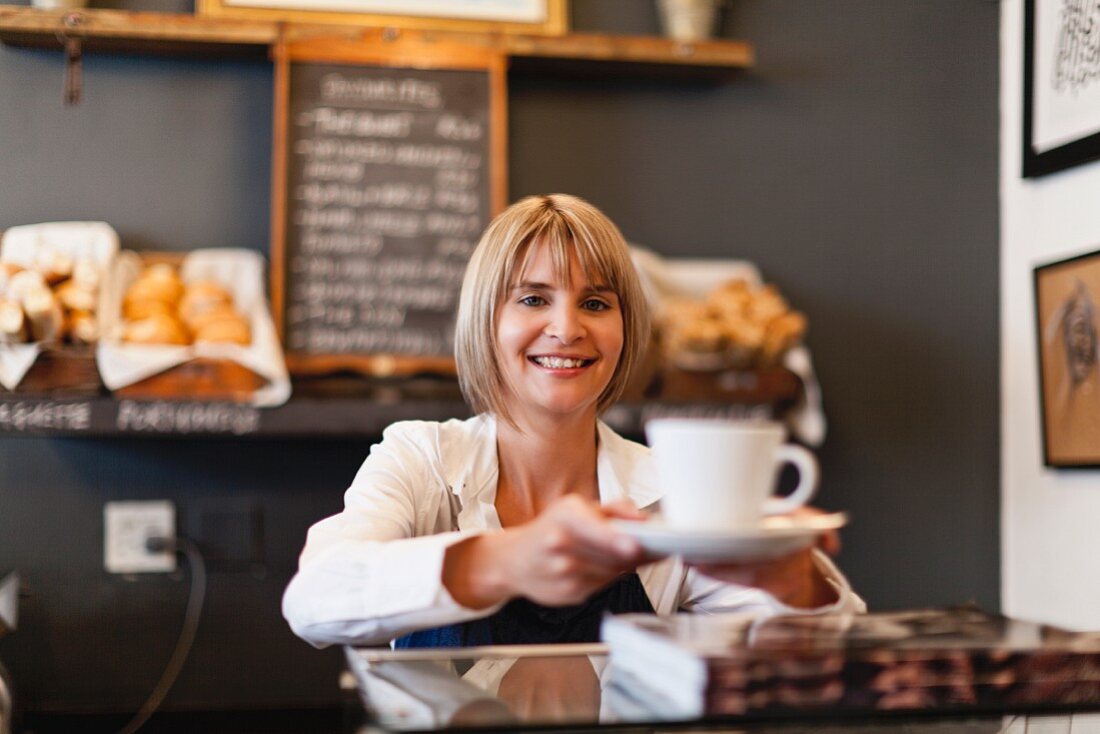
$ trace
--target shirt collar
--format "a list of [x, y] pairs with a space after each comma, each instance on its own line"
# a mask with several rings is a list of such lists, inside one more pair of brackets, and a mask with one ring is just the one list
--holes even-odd
[[[597, 433], [599, 444], [597, 458], [597, 474], [601, 503], [627, 498], [640, 508], [645, 508], [655, 503], [661, 495], [655, 480], [656, 475], [649, 449], [642, 445], [621, 437], [602, 421], [597, 421]], [[448, 479], [452, 492], [458, 496], [465, 512], [478, 503], [493, 504], [498, 473], [496, 438], [497, 428], [496, 417], [484, 414], [471, 419], [470, 442], [458, 447], [452, 465], [457, 469]]]
[[496, 419], [488, 414], [481, 414], [469, 420], [467, 424], [471, 429], [467, 441], [458, 441], [449, 447], [453, 452], [445, 463], [448, 469], [447, 481], [451, 491], [459, 500], [457, 523], [460, 530], [500, 527], [494, 504], [498, 469], [496, 443]]
[[655, 468], [648, 447], [621, 437], [602, 421], [597, 424], [599, 444], [597, 468], [601, 504], [624, 498], [629, 499], [639, 509], [649, 507], [658, 501], [661, 494], [657, 486]]

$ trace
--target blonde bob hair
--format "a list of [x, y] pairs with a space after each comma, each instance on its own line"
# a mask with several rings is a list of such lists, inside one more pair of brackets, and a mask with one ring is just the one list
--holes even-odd
[[575, 254], [589, 284], [610, 288], [618, 298], [623, 321], [623, 348], [613, 376], [598, 399], [597, 410], [601, 414], [619, 398], [635, 365], [641, 360], [649, 338], [649, 312], [642, 287], [625, 241], [619, 229], [597, 208], [578, 197], [562, 194], [525, 197], [501, 213], [488, 226], [468, 263], [462, 286], [456, 323], [455, 348], [460, 387], [471, 408], [478, 413], [489, 412], [514, 425], [506, 407], [507, 388], [499, 360], [496, 330], [498, 309], [516, 279], [522, 277], [539, 245], [548, 245], [556, 279], [569, 283], [571, 255]]

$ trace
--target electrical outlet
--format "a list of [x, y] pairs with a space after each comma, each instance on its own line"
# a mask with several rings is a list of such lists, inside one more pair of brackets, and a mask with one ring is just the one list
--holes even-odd
[[175, 552], [171, 548], [155, 552], [147, 549], [146, 541], [151, 538], [164, 538], [171, 541], [175, 540], [175, 508], [172, 502], [166, 501], [131, 501], [109, 502], [104, 505], [104, 566], [109, 573], [173, 572], [176, 568]]

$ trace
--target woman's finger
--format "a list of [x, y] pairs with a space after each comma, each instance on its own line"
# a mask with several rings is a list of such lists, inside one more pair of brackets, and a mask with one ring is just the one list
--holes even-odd
[[[829, 530], [822, 533], [819, 537], [817, 543], [817, 547], [827, 554], [835, 556], [840, 553], [841, 547], [840, 533], [835, 530]], [[809, 506], [797, 508], [790, 513], [793, 516], [817, 516], [829, 514], [819, 508]]]
[[576, 543], [578, 551], [587, 555], [593, 553], [626, 562], [636, 561], [641, 555], [642, 549], [636, 540], [610, 525], [598, 505], [586, 501], [578, 497], [572, 500], [568, 497], [558, 503], [557, 520], [561, 526]]
[[840, 533], [835, 530], [829, 530], [820, 535], [817, 542], [817, 547], [827, 554], [833, 556], [839, 554], [841, 547]]
[[648, 513], [640, 509], [632, 502], [628, 499], [623, 498], [608, 503], [600, 508], [605, 517], [618, 519], [644, 521], [648, 519], [649, 515]]

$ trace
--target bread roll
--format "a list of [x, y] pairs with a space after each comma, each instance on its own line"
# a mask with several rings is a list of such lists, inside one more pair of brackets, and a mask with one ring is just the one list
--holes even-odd
[[41, 289], [31, 291], [23, 296], [22, 305], [29, 323], [30, 336], [33, 341], [52, 341], [60, 339], [63, 335], [64, 317], [62, 307], [49, 289]]
[[17, 343], [26, 342], [29, 338], [29, 329], [23, 309], [19, 302], [9, 299], [0, 299], [0, 343]]
[[746, 281], [738, 279], [726, 283], [711, 293], [707, 299], [707, 303], [714, 315], [721, 318], [729, 318], [740, 319], [745, 317], [752, 297], [751, 289]]
[[79, 285], [73, 280], [68, 280], [56, 288], [55, 295], [62, 305], [69, 310], [91, 312], [96, 309], [97, 301], [97, 293], [93, 290], [89, 290]]
[[73, 258], [67, 254], [56, 250], [44, 250], [39, 252], [35, 260], [35, 269], [41, 273], [48, 284], [55, 285], [67, 279], [72, 275], [74, 264]]
[[761, 351], [761, 359], [764, 364], [774, 364], [789, 349], [797, 344], [804, 336], [807, 329], [807, 319], [801, 312], [789, 312], [771, 321], [768, 327]]
[[7, 296], [13, 299], [22, 302], [27, 294], [33, 291], [37, 291], [48, 290], [48, 286], [42, 274], [31, 270], [24, 270], [12, 275], [8, 283]]
[[226, 308], [232, 308], [233, 302], [232, 296], [227, 289], [220, 284], [212, 281], [200, 281], [187, 285], [179, 305], [179, 316], [193, 328], [198, 328], [195, 324], [196, 319], [209, 312]]
[[123, 329], [123, 340], [131, 343], [185, 345], [189, 343], [188, 335], [183, 325], [174, 317], [165, 313], [155, 313], [143, 319], [126, 323]]
[[669, 348], [676, 350], [684, 350], [692, 352], [717, 352], [723, 350], [727, 346], [728, 338], [726, 330], [720, 321], [709, 319], [701, 319], [687, 323], [674, 330], [669, 336]]
[[249, 324], [239, 317], [232, 317], [211, 322], [196, 331], [194, 335], [196, 343], [202, 342], [213, 343], [232, 343], [247, 347], [251, 342], [251, 332]]
[[766, 329], [763, 325], [747, 319], [728, 319], [722, 322], [724, 330], [728, 338], [732, 343], [755, 349], [760, 347], [765, 340]]
[[775, 286], [769, 284], [755, 292], [749, 302], [747, 312], [750, 318], [757, 323], [767, 325], [774, 319], [786, 313], [790, 310], [786, 301], [779, 293]]
[[126, 291], [124, 301], [147, 301], [156, 300], [161, 301], [175, 308], [182, 293], [182, 286], [175, 281], [165, 278], [153, 278], [146, 276], [142, 276], [129, 285]]
[[185, 319], [185, 322], [192, 331], [196, 333], [212, 323], [225, 320], [239, 320], [242, 318], [239, 313], [232, 308], [232, 306], [225, 304], [220, 304], [210, 309], [200, 313], [189, 319]]
[[77, 285], [89, 291], [98, 292], [102, 278], [100, 267], [96, 261], [88, 258], [76, 260], [73, 268], [72, 281]]
[[170, 316], [174, 316], [174, 310], [171, 305], [163, 301], [157, 300], [133, 300], [124, 302], [122, 314], [124, 319], [128, 321], [136, 321], [148, 318], [155, 314], [160, 314]]
[[159, 285], [160, 287], [171, 291], [171, 300], [177, 304], [182, 295], [184, 290], [184, 285], [175, 267], [166, 263], [159, 263], [152, 266], [145, 272], [144, 276], [149, 280]]
[[22, 266], [9, 262], [2, 262], [0, 265], [0, 298], [4, 298], [9, 297], [9, 287], [12, 277], [23, 270]]
[[662, 321], [666, 323], [669, 328], [677, 328], [699, 320], [705, 320], [709, 318], [709, 313], [706, 304], [697, 301], [684, 299], [673, 299], [664, 304], [662, 311]]
[[69, 314], [68, 332], [72, 340], [78, 343], [89, 344], [97, 343], [100, 335], [98, 321], [93, 313], [85, 311], [74, 311]]

